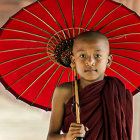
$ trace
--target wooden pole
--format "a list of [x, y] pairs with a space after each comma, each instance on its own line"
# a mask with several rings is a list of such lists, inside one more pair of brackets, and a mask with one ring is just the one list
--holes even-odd
[[[76, 109], [76, 122], [79, 123], [80, 123], [80, 108], [79, 101], [78, 88], [78, 84], [77, 79], [78, 79], [77, 75], [76, 68], [73, 68], [74, 72], [75, 82], [75, 95]], [[83, 138], [81, 137], [77, 137], [76, 140], [83, 140]]]
[[77, 75], [76, 68], [74, 68], [74, 72], [75, 82], [75, 95], [76, 109], [76, 122], [79, 123], [80, 123], [80, 112], [79, 99], [78, 91], [78, 87], [77, 78], [78, 80]]

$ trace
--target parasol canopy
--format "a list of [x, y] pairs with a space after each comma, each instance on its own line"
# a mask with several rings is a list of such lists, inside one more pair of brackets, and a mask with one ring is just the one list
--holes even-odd
[[7, 22], [0, 30], [0, 80], [6, 88], [8, 90], [18, 98], [31, 105], [47, 110], [51, 110], [51, 103], [54, 90], [57, 85], [66, 82], [73, 81], [73, 72], [70, 66], [70, 57], [74, 38], [80, 33], [91, 30], [100, 32], [106, 35], [110, 44], [110, 52], [113, 56], [113, 61], [110, 68], [106, 68], [105, 75], [108, 76], [115, 76], [119, 78], [133, 94], [133, 95], [140, 91], [140, 17], [133, 11], [127, 8], [122, 4], [109, 0], [45, 0], [39, 0], [34, 3], [22, 9], [10, 18]]

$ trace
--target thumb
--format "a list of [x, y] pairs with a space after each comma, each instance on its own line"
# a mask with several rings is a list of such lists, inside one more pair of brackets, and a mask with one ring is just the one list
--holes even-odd
[[89, 131], [89, 128], [87, 127], [85, 127], [85, 131]]

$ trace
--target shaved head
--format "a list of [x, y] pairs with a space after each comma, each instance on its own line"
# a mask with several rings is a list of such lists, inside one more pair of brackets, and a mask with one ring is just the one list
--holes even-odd
[[99, 32], [93, 31], [86, 31], [88, 32], [84, 32], [79, 35], [74, 39], [74, 43], [73, 46], [75, 46], [75, 43], [79, 41], [84, 41], [89, 42], [99, 40], [104, 42], [106, 47], [108, 51], [109, 54], [109, 42], [107, 37], [103, 34]]

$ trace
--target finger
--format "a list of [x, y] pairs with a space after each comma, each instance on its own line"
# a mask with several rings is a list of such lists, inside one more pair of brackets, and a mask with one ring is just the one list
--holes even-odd
[[69, 127], [69, 130], [72, 131], [78, 131], [82, 130], [85, 131], [85, 128], [80, 127], [76, 126], [73, 126]]
[[71, 129], [81, 129], [85, 130], [85, 128], [83, 124], [80, 124], [72, 123], [70, 126]]
[[70, 129], [69, 131], [71, 134], [76, 133], [81, 134], [85, 134], [87, 132], [85, 130], [81, 129]]
[[70, 126], [76, 126], [74, 127], [78, 126], [82, 126], [81, 127], [85, 125], [78, 123], [71, 123]]
[[81, 126], [71, 126], [68, 128], [79, 129], [83, 129], [84, 131], [85, 128]]
[[86, 131], [85, 128], [86, 127], [76, 126], [71, 126], [70, 128], [69, 126], [69, 131], [84, 131], [82, 132]]
[[86, 131], [84, 130], [72, 130], [70, 132], [69, 130], [69, 134], [72, 136], [77, 137], [85, 137], [85, 135]]

